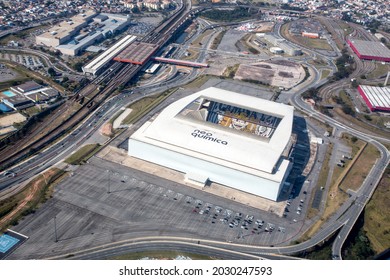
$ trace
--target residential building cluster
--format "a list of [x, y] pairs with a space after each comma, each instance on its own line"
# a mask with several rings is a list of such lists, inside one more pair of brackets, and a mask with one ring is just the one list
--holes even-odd
[[172, 4], [173, 0], [127, 0], [123, 1], [123, 3], [126, 8], [128, 8], [132, 9], [137, 7], [139, 9], [148, 8], [146, 9], [159, 10], [168, 9]]
[[[62, 17], [80, 13], [84, 10], [94, 10], [95, 12], [106, 13], [130, 13], [132, 9], [128, 4], [133, 3], [132, 1], [124, 0], [76, 0], [72, 1], [64, 0], [53, 1], [41, 0], [0, 0], [0, 29], [9, 27], [10, 26], [27, 25], [39, 21], [49, 19], [56, 19]], [[155, 7], [159, 9], [164, 9], [169, 7], [175, 0], [145, 0], [140, 2], [146, 7]], [[143, 6], [135, 1], [134, 3], [140, 7]]]
[[373, 1], [367, 0], [299, 0], [281, 0], [283, 4], [285, 4], [294, 9], [298, 9], [307, 10], [311, 12], [320, 13], [330, 15], [334, 18], [353, 21], [354, 22], [364, 24], [368, 24], [373, 21], [376, 20], [380, 21], [384, 26], [390, 26], [390, 2], [387, 0], [377, 0]]

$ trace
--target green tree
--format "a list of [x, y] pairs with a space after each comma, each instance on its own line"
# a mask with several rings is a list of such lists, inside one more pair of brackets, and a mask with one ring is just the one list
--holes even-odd
[[79, 72], [82, 72], [82, 68], [83, 64], [82, 62], [76, 62], [73, 66], [74, 69]]
[[50, 76], [53, 77], [56, 75], [56, 71], [51, 67], [47, 69], [49, 70], [47, 71]]

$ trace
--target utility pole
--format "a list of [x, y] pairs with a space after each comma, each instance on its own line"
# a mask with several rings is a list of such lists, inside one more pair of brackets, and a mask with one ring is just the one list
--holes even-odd
[[108, 174], [108, 185], [107, 192], [109, 195], [110, 191], [110, 180], [111, 182], [110, 178], [110, 174], [111, 174], [110, 170], [107, 170]]
[[385, 81], [384, 86], [388, 86], [387, 85], [389, 79], [390, 73], [390, 70], [387, 74], [386, 80]]

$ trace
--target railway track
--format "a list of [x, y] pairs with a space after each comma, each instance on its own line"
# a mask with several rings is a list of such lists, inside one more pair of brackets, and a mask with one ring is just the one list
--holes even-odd
[[[20, 142], [18, 142], [18, 146], [22, 148], [15, 151], [14, 146], [7, 147], [0, 151], [0, 169], [5, 169], [32, 155], [45, 147], [75, 127], [121, 86], [127, 84], [138, 72], [143, 66], [119, 63], [113, 63], [113, 71], [103, 72], [103, 74], [94, 80], [87, 86], [77, 93], [78, 97], [86, 97], [89, 99], [80, 108], [52, 130], [47, 131], [47, 127], [44, 126], [31, 134]], [[183, 4], [173, 16], [148, 36], [143, 39], [144, 42], [158, 43], [161, 46], [166, 43], [173, 31], [177, 29], [183, 19], [189, 15], [189, 12], [186, 12], [187, 5], [183, 1]], [[75, 96], [67, 102], [46, 121], [50, 123], [63, 114], [65, 110], [70, 110], [77, 101]], [[107, 82], [107, 85], [102, 89], [98, 86], [103, 82]], [[39, 135], [39, 139], [33, 140], [38, 137]]]

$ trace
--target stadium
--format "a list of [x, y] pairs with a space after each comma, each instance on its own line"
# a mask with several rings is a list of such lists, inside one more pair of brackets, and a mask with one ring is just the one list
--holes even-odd
[[292, 166], [288, 156], [291, 145], [291, 137], [293, 117], [293, 107], [246, 95], [211, 87], [183, 98], [171, 104], [158, 115], [145, 123], [129, 138], [128, 154], [133, 157], [150, 162], [184, 173], [186, 181], [208, 187], [213, 182], [248, 193], [276, 201]]

